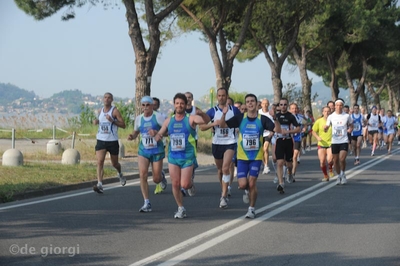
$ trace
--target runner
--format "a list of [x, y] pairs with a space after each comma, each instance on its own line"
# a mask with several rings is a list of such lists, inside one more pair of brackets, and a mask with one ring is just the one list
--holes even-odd
[[382, 123], [381, 124], [378, 128], [378, 146], [381, 150], [385, 144], [384, 140], [383, 127], [383, 121], [385, 117], [385, 109], [383, 108], [382, 107], [379, 111], [379, 116]]
[[307, 147], [306, 148], [307, 151], [311, 151], [312, 137], [312, 128], [315, 121], [314, 116], [313, 118], [312, 112], [311, 110], [307, 110], [305, 114], [306, 126], [304, 133], [304, 139], [303, 137], [304, 144], [303, 142], [303, 147]]
[[161, 129], [155, 136], [155, 141], [160, 141], [165, 134], [169, 135], [170, 141], [168, 147], [168, 163], [171, 180], [172, 189], [175, 200], [178, 206], [178, 209], [173, 218], [181, 219], [186, 217], [186, 210], [183, 205], [183, 196], [180, 189], [182, 187], [185, 189], [191, 189], [193, 185], [192, 178], [193, 170], [197, 164], [196, 156], [197, 152], [195, 141], [195, 137], [196, 133], [195, 129], [197, 125], [206, 123], [204, 121], [208, 119], [204, 112], [199, 112], [195, 115], [190, 115], [186, 113], [185, 109], [187, 105], [187, 97], [183, 93], [178, 93], [174, 96], [173, 103], [174, 101], [175, 114], [171, 117], [167, 118], [163, 124]]
[[332, 140], [331, 145], [334, 164], [337, 173], [339, 173], [338, 175], [336, 184], [342, 184], [342, 185], [347, 183], [345, 172], [346, 166], [346, 160], [348, 149], [348, 137], [347, 133], [351, 133], [353, 128], [351, 119], [350, 115], [343, 112], [344, 101], [339, 97], [335, 102], [335, 112], [329, 115], [327, 119], [324, 129], [326, 133], [331, 126], [332, 128]]
[[371, 113], [367, 115], [368, 134], [369, 140], [370, 143], [372, 147], [371, 156], [373, 156], [378, 144], [378, 129], [381, 125], [381, 119], [379, 115], [377, 113], [377, 107], [373, 106], [371, 110]]
[[228, 107], [229, 109], [226, 115], [226, 120], [241, 112], [235, 107], [227, 104], [227, 100], [229, 96], [226, 88], [219, 88], [217, 91], [218, 104], [207, 111], [207, 115], [212, 122], [200, 127], [201, 130], [207, 130], [213, 127], [212, 150], [218, 172], [218, 177], [221, 187], [221, 194], [219, 208], [228, 208], [228, 187], [230, 180], [230, 165], [236, 150], [237, 144], [237, 140], [235, 134], [235, 128], [220, 127], [217, 122], [221, 117], [223, 108]]
[[276, 114], [276, 118], [278, 119], [281, 126], [281, 133], [277, 133], [277, 138], [276, 142], [275, 153], [277, 161], [277, 172], [279, 183], [277, 189], [282, 195], [284, 192], [284, 181], [283, 177], [285, 161], [288, 171], [288, 179], [289, 183], [293, 181], [292, 169], [293, 153], [293, 142], [291, 134], [300, 133], [300, 126], [297, 121], [294, 115], [287, 111], [288, 105], [288, 101], [286, 98], [282, 98], [279, 103], [280, 113]]
[[160, 184], [162, 191], [166, 189], [167, 185], [167, 181], [164, 174], [162, 176], [163, 161], [165, 154], [164, 144], [162, 140], [156, 141], [154, 137], [157, 134], [165, 120], [165, 118], [160, 113], [153, 110], [153, 99], [149, 96], [145, 96], [141, 99], [141, 103], [143, 114], [139, 115], [135, 118], [134, 128], [132, 134], [129, 134], [128, 139], [130, 141], [135, 139], [140, 135], [138, 151], [138, 161], [141, 191], [144, 201], [144, 205], [138, 210], [145, 213], [153, 211], [149, 198], [148, 176], [148, 170], [151, 163], [152, 168], [153, 182], [157, 184], [156, 187]]
[[[302, 134], [305, 130], [305, 128], [303, 124], [307, 123], [306, 122], [303, 115], [299, 114], [299, 108], [297, 104], [295, 103], [291, 103], [289, 109], [290, 113], [292, 113], [295, 117], [300, 127], [300, 133], [296, 133], [292, 135], [293, 137], [294, 145], [292, 169], [293, 182], [295, 182], [295, 176], [298, 164], [300, 163], [300, 150], [304, 150], [304, 148], [302, 148], [302, 143], [303, 137], [302, 139]], [[290, 183], [289, 176], [288, 174], [287, 181], [289, 183]]]
[[[269, 131], [265, 130], [263, 134], [263, 149], [264, 153], [263, 160], [264, 165], [263, 174], [267, 174], [270, 173], [270, 169], [268, 165], [269, 157], [269, 148], [271, 140]], [[268, 99], [263, 99], [261, 102], [261, 106], [262, 108], [258, 110], [259, 114], [266, 116], [272, 120], [272, 118], [269, 112], [269, 103]]]
[[126, 180], [121, 171], [121, 166], [118, 160], [119, 151], [118, 134], [118, 127], [125, 128], [126, 126], [119, 110], [114, 105], [112, 107], [113, 95], [108, 92], [103, 95], [103, 108], [99, 112], [98, 118], [93, 121], [93, 125], [99, 125], [98, 131], [96, 137], [97, 140], [95, 148], [97, 163], [97, 177], [98, 183], [92, 187], [94, 191], [101, 194], [103, 193], [103, 188], [102, 184], [104, 173], [104, 163], [107, 151], [109, 152], [112, 165], [117, 170], [121, 185], [125, 187]]
[[359, 157], [360, 155], [361, 149], [361, 145], [363, 138], [362, 132], [362, 128], [366, 123], [366, 122], [363, 115], [359, 113], [359, 106], [360, 105], [356, 104], [353, 107], [353, 114], [351, 114], [351, 116], [353, 123], [353, 130], [351, 133], [351, 140], [352, 148], [354, 151], [355, 158], [354, 165], [359, 165], [360, 163]]
[[397, 128], [397, 120], [393, 115], [391, 110], [388, 110], [387, 112], [387, 116], [384, 117], [382, 121], [383, 125], [384, 142], [386, 143], [387, 150], [388, 154], [391, 154], [392, 146], [395, 134], [395, 128]]
[[[330, 115], [330, 108], [326, 105], [322, 110], [323, 116], [318, 119], [314, 124], [312, 130], [312, 135], [316, 138], [318, 142], [317, 146], [318, 152], [318, 156], [320, 163], [320, 167], [322, 171], [324, 176], [322, 181], [329, 181], [329, 177], [334, 177], [332, 168], [333, 164], [333, 159], [331, 147], [332, 135], [332, 129], [330, 126], [327, 132], [324, 131], [328, 116]], [[329, 168], [329, 172], [333, 173], [329, 176], [327, 170], [327, 163]]]
[[[245, 97], [245, 102], [248, 112], [235, 115], [225, 122], [225, 117], [229, 110], [229, 106], [225, 106], [223, 110], [223, 114], [218, 122], [222, 128], [240, 128], [239, 132], [238, 149], [238, 171], [237, 176], [240, 189], [249, 189], [249, 207], [245, 217], [250, 219], [255, 218], [255, 205], [257, 197], [257, 188], [256, 184], [263, 158], [263, 146], [262, 148], [263, 134], [264, 130], [269, 131], [272, 137], [274, 131], [279, 132], [281, 131], [279, 123], [275, 121], [275, 125], [268, 117], [258, 113], [257, 104], [257, 97], [253, 94], [247, 94]], [[273, 119], [276, 120], [275, 115], [273, 115]]]

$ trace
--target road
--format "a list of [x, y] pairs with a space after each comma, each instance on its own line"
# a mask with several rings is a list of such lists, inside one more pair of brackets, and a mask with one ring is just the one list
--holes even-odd
[[[272, 181], [274, 175], [260, 175], [258, 185], [257, 218], [253, 220], [243, 218], [248, 206], [242, 202], [242, 192], [234, 189], [227, 210], [218, 209], [220, 188], [216, 180], [216, 172], [213, 166], [200, 168], [195, 178], [197, 195], [183, 199], [189, 217], [181, 220], [173, 219], [173, 215], [177, 208], [172, 196], [170, 186], [163, 194], [150, 196], [153, 213], [138, 213], [143, 201], [137, 179], [131, 181], [124, 187], [114, 184], [106, 186], [104, 195], [98, 195], [89, 190], [81, 190], [0, 205], [0, 265], [204, 265], [363, 265], [400, 265], [400, 179], [400, 149], [396, 146], [392, 155], [388, 156], [379, 150], [375, 157], [370, 157], [368, 150], [362, 150], [361, 165], [353, 167], [353, 158], [348, 158], [347, 185], [336, 186], [335, 181], [320, 183], [321, 175], [315, 149], [302, 157], [295, 183], [286, 185], [286, 194], [279, 195]], [[150, 190], [155, 188], [151, 181]]]

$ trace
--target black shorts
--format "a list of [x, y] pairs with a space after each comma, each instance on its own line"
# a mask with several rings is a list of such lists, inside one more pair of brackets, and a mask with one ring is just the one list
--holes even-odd
[[233, 144], [228, 144], [224, 145], [216, 144], [212, 144], [212, 153], [214, 158], [217, 159], [223, 159], [224, 154], [226, 150], [231, 149], [236, 152], [237, 146], [237, 144], [235, 143]]
[[299, 150], [300, 152], [301, 148], [301, 142], [296, 142], [295, 140], [294, 144], [294, 148], [295, 150]]
[[378, 134], [378, 130], [370, 130], [372, 131], [368, 131], [368, 134], [373, 136], [374, 134]]
[[343, 150], [347, 152], [348, 150], [348, 143], [342, 143], [340, 144], [331, 144], [332, 155], [333, 154], [338, 154]]
[[268, 137], [263, 137], [263, 141], [264, 143], [267, 142], [271, 143], [271, 137], [270, 137], [266, 136]]
[[109, 152], [112, 155], [118, 155], [119, 153], [119, 142], [117, 141], [105, 141], [97, 140], [96, 146], [95, 147], [95, 151], [101, 150], [105, 150]]
[[275, 151], [276, 159], [278, 160], [283, 159], [288, 162], [292, 162], [293, 160], [293, 141], [291, 138], [287, 139], [289, 138], [281, 139], [283, 138], [278, 138], [276, 141]]
[[362, 139], [363, 135], [359, 135], [359, 136], [351, 136], [351, 140], [354, 141], [352, 140], [357, 141], [358, 139], [358, 137], [361, 137]]

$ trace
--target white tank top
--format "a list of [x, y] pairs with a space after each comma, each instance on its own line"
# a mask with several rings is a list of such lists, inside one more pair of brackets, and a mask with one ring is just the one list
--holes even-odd
[[368, 131], [374, 131], [378, 130], [379, 122], [379, 116], [378, 114], [374, 115], [371, 112], [370, 117], [368, 123]]
[[[234, 133], [235, 129], [236, 128], [222, 128], [218, 126], [214, 128], [214, 133], [212, 141], [213, 144], [224, 145], [234, 144], [237, 143], [237, 140]], [[214, 120], [219, 120], [222, 116], [222, 112], [216, 105], [214, 108], [215, 112], [214, 116]], [[232, 108], [229, 104], [229, 109], [225, 116], [225, 120], [228, 120], [235, 115]]]
[[112, 115], [112, 113], [115, 107], [113, 105], [107, 113], [104, 112], [104, 108], [103, 107], [101, 111], [98, 119], [99, 121], [99, 127], [98, 132], [96, 136], [97, 139], [103, 141], [118, 141], [118, 127], [113, 123], [107, 120], [106, 117], [107, 114], [113, 118], [115, 121], [115, 119]]

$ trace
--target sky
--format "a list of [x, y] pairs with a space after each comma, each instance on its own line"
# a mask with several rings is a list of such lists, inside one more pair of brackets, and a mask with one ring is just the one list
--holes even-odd
[[[42, 21], [36, 21], [17, 7], [13, 0], [0, 0], [0, 83], [10, 83], [28, 91], [34, 91], [38, 96], [47, 98], [58, 92], [77, 89], [87, 94], [102, 95], [108, 91], [119, 97], [135, 98], [135, 75], [134, 52], [128, 34], [128, 26], [125, 16], [125, 8], [122, 4], [118, 7], [106, 10], [100, 5], [93, 7], [86, 6], [76, 9], [76, 18], [66, 22], [61, 20], [63, 10]], [[207, 43], [200, 40], [200, 34], [190, 34], [182, 36], [163, 47], [153, 73], [151, 89], [151, 96], [171, 100], [176, 93], [190, 91], [194, 94], [194, 98], [208, 94], [210, 89], [216, 86], [214, 68]], [[232, 78], [231, 90], [237, 92], [250, 92], [257, 95], [272, 94], [272, 86], [270, 68], [264, 56], [260, 55], [251, 62], [241, 63], [235, 60]], [[292, 83], [301, 84], [297, 68], [289, 65], [284, 65], [282, 75], [283, 84]], [[310, 77], [316, 82], [322, 79], [310, 73]]]

